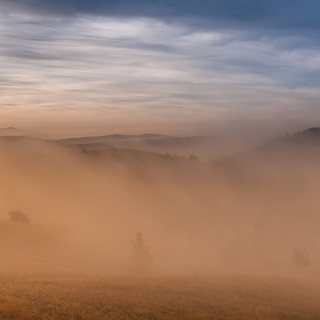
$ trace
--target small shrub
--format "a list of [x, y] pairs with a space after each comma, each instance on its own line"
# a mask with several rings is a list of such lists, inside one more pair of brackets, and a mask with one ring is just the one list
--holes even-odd
[[28, 224], [30, 221], [30, 219], [28, 215], [24, 213], [19, 210], [17, 211], [11, 211], [7, 214], [9, 214], [9, 221], [13, 221], [14, 223], [19, 222], [19, 223]]

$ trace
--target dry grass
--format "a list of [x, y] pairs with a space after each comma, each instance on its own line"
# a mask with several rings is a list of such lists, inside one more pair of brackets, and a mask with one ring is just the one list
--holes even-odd
[[35, 279], [1, 277], [0, 282], [0, 319], [138, 319], [315, 319], [320, 319], [320, 285], [306, 280], [284, 280], [271, 278], [245, 277], [229, 278], [207, 277], [137, 278], [110, 278], [106, 279], [90, 278], [59, 278]]

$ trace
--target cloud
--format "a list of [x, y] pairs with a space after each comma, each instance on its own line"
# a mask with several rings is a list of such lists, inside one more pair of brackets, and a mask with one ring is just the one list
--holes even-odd
[[171, 17], [174, 18], [189, 17], [202, 18], [213, 24], [230, 25], [228, 24], [267, 26], [271, 28], [320, 28], [320, 4], [318, 0], [307, 0], [303, 1], [297, 0], [230, 0], [218, 1], [196, 0], [179, 0], [175, 1], [169, 0], [88, 0], [31, 0], [27, 1], [21, 0], [2, 0], [1, 3], [18, 5], [26, 9], [45, 12], [66, 14], [87, 13], [94, 13], [112, 16], [135, 16], [157, 18]]
[[[179, 105], [197, 105], [208, 106], [220, 104], [215, 100], [216, 90], [221, 92], [246, 88], [251, 90], [268, 86], [281, 87], [304, 87], [308, 85], [307, 77], [310, 73], [311, 87], [318, 87], [317, 79], [320, 72], [319, 63], [320, 55], [316, 49], [286, 49], [270, 38], [252, 39], [240, 31], [230, 31], [194, 30], [183, 24], [169, 24], [160, 20], [135, 18], [127, 19], [84, 16], [70, 19], [55, 17], [48, 18], [43, 22], [41, 17], [19, 16], [7, 16], [2, 27], [2, 46], [0, 53], [2, 74], [6, 74], [6, 80], [19, 86], [23, 83], [30, 83], [30, 89], [39, 97], [36, 90], [62, 90], [69, 99], [85, 101], [92, 99], [101, 103], [125, 104], [132, 103], [149, 103], [150, 107], [166, 105], [170, 108]], [[124, 92], [126, 98], [120, 98]]]
[[229, 0], [219, 1], [197, 0], [180, 0], [176, 1], [168, 0], [41, 0], [0, 0], [0, 5], [7, 8], [7, 12], [18, 11], [31, 14], [60, 16], [65, 18], [86, 15], [96, 15], [117, 18], [138, 18], [157, 19], [172, 24], [183, 24], [191, 30], [210, 30], [219, 32], [232, 31], [241, 31], [243, 36], [253, 39], [262, 39], [266, 37], [284, 40], [282, 46], [303, 48], [308, 47], [320, 47], [319, 33], [320, 25], [320, 2], [316, 0], [283, 0], [279, 1], [273, 0]]
[[[0, 26], [0, 115], [12, 113], [12, 117], [41, 115], [67, 119], [122, 119], [126, 117], [150, 123], [155, 119], [179, 119], [186, 122], [190, 119], [200, 122], [204, 119], [210, 122], [228, 118], [245, 117], [262, 118], [269, 115], [292, 118], [300, 117], [308, 111], [312, 119], [320, 119], [317, 109], [320, 83], [320, 67], [319, 41], [316, 36], [317, 27], [311, 23], [317, 3], [312, 1], [299, 13], [299, 2], [251, 1], [199, 2], [198, 6], [192, 1], [181, 2], [105, 1], [66, 1], [62, 2], [36, 1], [23, 2], [25, 10], [18, 1], [1, 2], [0, 11], [2, 22]], [[11, 9], [14, 3], [21, 5], [19, 11]], [[310, 24], [303, 24], [303, 19], [310, 20]]]

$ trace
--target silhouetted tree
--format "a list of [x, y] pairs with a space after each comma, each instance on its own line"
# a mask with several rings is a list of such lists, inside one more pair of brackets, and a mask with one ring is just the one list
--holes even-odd
[[309, 256], [304, 250], [294, 249], [293, 255], [291, 261], [292, 259], [293, 264], [300, 268], [301, 272], [303, 272], [303, 268], [305, 267], [309, 267], [310, 265]]
[[136, 236], [135, 240], [131, 240], [131, 245], [133, 252], [133, 260], [135, 271], [141, 274], [147, 272], [150, 267], [150, 264], [153, 259], [153, 255], [151, 254], [150, 249], [146, 244], [141, 232], [138, 232]]
[[17, 211], [11, 211], [7, 214], [9, 214], [9, 220], [15, 222], [13, 223], [20, 222], [26, 224], [27, 224], [31, 221], [30, 220], [28, 215], [24, 213], [19, 210]]

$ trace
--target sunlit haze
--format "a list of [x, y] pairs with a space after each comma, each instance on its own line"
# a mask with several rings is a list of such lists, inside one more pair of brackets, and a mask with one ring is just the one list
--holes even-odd
[[0, 319], [101, 319], [262, 319], [320, 319], [320, 36], [320, 0], [187, 0], [0, 0]]

